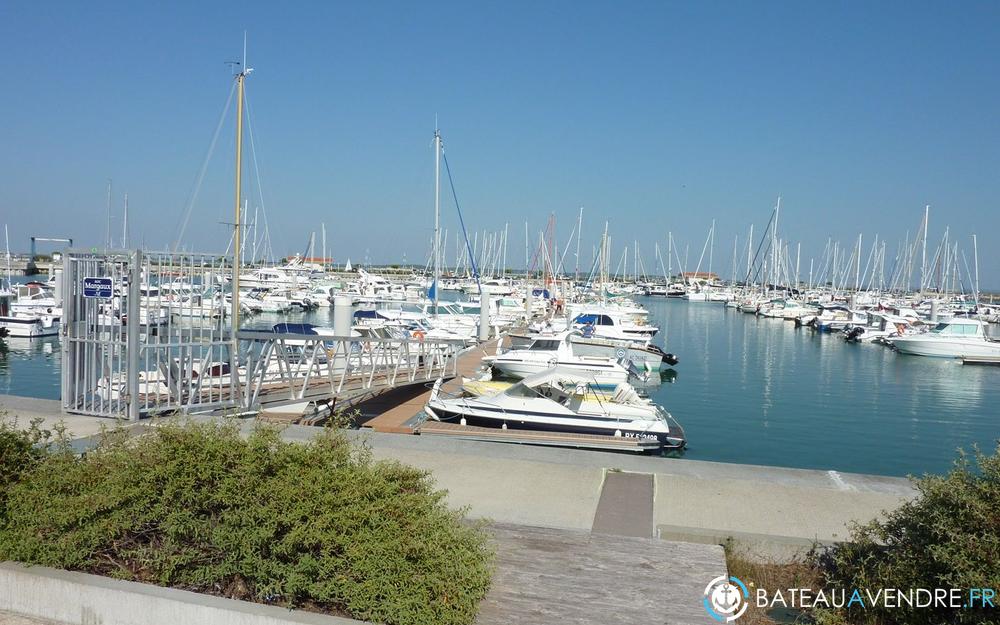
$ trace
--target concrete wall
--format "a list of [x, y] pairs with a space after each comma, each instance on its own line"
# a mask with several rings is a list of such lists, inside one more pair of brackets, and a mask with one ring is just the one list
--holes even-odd
[[36, 618], [74, 625], [360, 625], [360, 621], [286, 609], [92, 575], [40, 567], [27, 567], [13, 562], [2, 562], [0, 566], [0, 610]]

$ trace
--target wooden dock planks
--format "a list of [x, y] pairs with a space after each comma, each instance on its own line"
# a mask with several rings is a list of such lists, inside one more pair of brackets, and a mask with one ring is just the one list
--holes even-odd
[[716, 545], [703, 545], [533, 527], [496, 524], [489, 528], [497, 549], [497, 569], [491, 589], [481, 606], [475, 625], [542, 625], [565, 624], [583, 625], [638, 624], [702, 625], [713, 622], [702, 606], [704, 586], [714, 578], [727, 572], [722, 548]]
[[[381, 413], [364, 423], [362, 427], [371, 428], [378, 432], [401, 433], [413, 434], [413, 429], [405, 424], [422, 410], [430, 396], [431, 391], [428, 387], [426, 390], [415, 396], [410, 397], [391, 407], [387, 406]], [[495, 352], [498, 339], [494, 339], [474, 348], [459, 356], [457, 368], [459, 378], [448, 381], [442, 388], [443, 392], [457, 393], [461, 388], [461, 376], [471, 376], [479, 367], [483, 356]], [[376, 405], [369, 402], [377, 402], [380, 398], [374, 398], [357, 406], [363, 411], [371, 411], [372, 406]]]

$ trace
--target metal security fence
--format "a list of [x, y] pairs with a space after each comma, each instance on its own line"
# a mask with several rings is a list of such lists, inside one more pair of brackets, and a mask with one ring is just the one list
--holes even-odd
[[227, 283], [232, 272], [226, 258], [203, 254], [154, 253], [135, 251], [88, 252], [71, 250], [64, 255], [62, 402], [66, 412], [132, 419], [154, 412], [204, 410], [239, 406], [238, 379], [227, 374], [236, 365], [231, 351], [232, 341], [226, 318]]
[[352, 336], [349, 322], [339, 336], [240, 330], [234, 340], [229, 321], [232, 267], [229, 258], [204, 254], [162, 253], [128, 250], [100, 252], [71, 250], [64, 255], [62, 342], [62, 405], [65, 412], [134, 420], [146, 415], [167, 412], [249, 411], [265, 406], [302, 401], [322, 401], [453, 376], [457, 373], [457, 355], [466, 346], [462, 340]]

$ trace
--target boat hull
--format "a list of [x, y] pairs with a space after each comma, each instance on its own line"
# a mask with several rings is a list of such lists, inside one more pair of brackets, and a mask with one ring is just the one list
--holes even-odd
[[629, 428], [626, 424], [615, 424], [612, 420], [606, 425], [584, 425], [534, 421], [529, 415], [519, 415], [513, 411], [498, 412], [496, 416], [475, 412], [463, 413], [452, 411], [431, 404], [427, 407], [432, 411], [435, 418], [442, 421], [457, 422], [464, 418], [467, 425], [501, 429], [505, 424], [508, 429], [608, 436], [619, 436], [626, 439], [632, 439], [646, 443], [654, 450], [678, 450], [686, 447], [686, 441], [683, 436], [669, 433], [658, 433]]
[[1000, 358], [1000, 343], [982, 340], [936, 340], [921, 336], [893, 338], [892, 343], [899, 353], [922, 356], [944, 358], [985, 357]]

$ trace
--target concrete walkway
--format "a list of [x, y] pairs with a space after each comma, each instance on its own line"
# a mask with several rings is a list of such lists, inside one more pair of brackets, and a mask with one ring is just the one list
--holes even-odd
[[23, 616], [0, 610], [0, 625], [58, 625], [57, 622]]
[[60, 423], [65, 425], [69, 434], [74, 438], [86, 438], [100, 433], [103, 428], [113, 428], [118, 422], [113, 419], [80, 415], [66, 415], [61, 413], [61, 402], [57, 400], [50, 400], [8, 395], [0, 395], [0, 414], [6, 412], [7, 419], [17, 417], [18, 426], [23, 429], [27, 428], [33, 419], [42, 419], [41, 427], [45, 429], [51, 429]]
[[[870, 521], [915, 495], [912, 485], [904, 478], [687, 460], [428, 437], [359, 433], [371, 446], [376, 458], [398, 460], [430, 471], [440, 487], [447, 490], [450, 504], [469, 507], [471, 516], [509, 523], [601, 531], [617, 527], [617, 533], [628, 535], [645, 531], [625, 522], [642, 518], [651, 506], [652, 532], [660, 538], [717, 544], [729, 537], [763, 555], [781, 558], [805, 550], [815, 542], [828, 543], [846, 540], [850, 523]], [[630, 473], [652, 476], [652, 502], [616, 483]], [[607, 499], [607, 514], [618, 513], [620, 520], [597, 514], [603, 497]], [[288, 437], [310, 436], [307, 431], [285, 431]], [[609, 492], [606, 476], [613, 481]]]
[[595, 533], [648, 538], [655, 536], [653, 518], [654, 486], [653, 476], [648, 474], [611, 472], [606, 475], [591, 531]]

